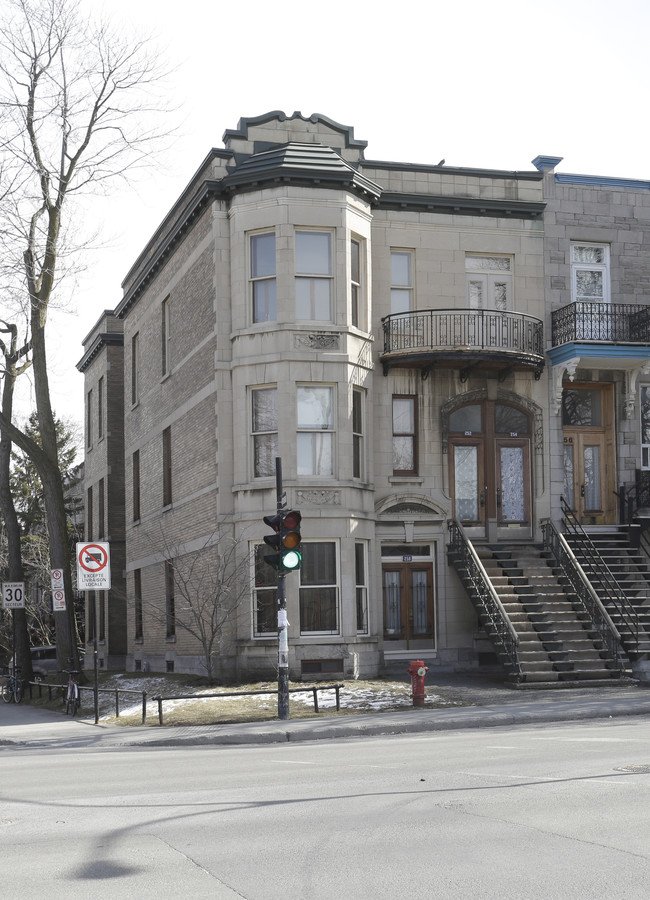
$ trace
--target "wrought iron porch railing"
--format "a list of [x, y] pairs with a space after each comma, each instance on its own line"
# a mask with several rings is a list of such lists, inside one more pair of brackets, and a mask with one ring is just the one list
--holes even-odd
[[605, 652], [614, 665], [622, 671], [626, 668], [622, 653], [621, 636], [600, 598], [587, 577], [566, 540], [552, 521], [547, 519], [541, 522], [544, 547], [551, 554], [567, 580], [575, 596], [576, 600], [590, 620], [594, 632], [599, 636]]
[[552, 327], [551, 342], [553, 347], [566, 343], [577, 341], [593, 342], [646, 344], [650, 343], [650, 305], [632, 304], [620, 304], [601, 302], [579, 301], [552, 311], [551, 318]]
[[482, 607], [484, 620], [482, 623], [493, 641], [503, 653], [514, 677], [519, 680], [522, 674], [518, 650], [519, 637], [478, 556], [471, 542], [467, 537], [461, 524], [456, 519], [447, 521], [450, 535], [449, 553], [455, 567], [462, 579], [473, 603]]
[[429, 309], [389, 315], [382, 319], [384, 338], [384, 353], [415, 351], [489, 350], [514, 353], [537, 358], [543, 363], [544, 356], [543, 329], [542, 321], [534, 317], [516, 312], [466, 309]]
[[571, 535], [580, 555], [588, 566], [590, 574], [590, 581], [605, 606], [614, 611], [619, 619], [619, 631], [624, 630], [622, 637], [626, 650], [631, 653], [638, 652], [640, 623], [638, 613], [588, 534], [581, 525], [573, 509], [572, 509], [561, 496], [561, 506], [565, 529]]

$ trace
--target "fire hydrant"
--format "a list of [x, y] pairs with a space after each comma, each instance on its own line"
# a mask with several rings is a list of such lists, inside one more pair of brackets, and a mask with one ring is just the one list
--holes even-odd
[[407, 671], [411, 675], [412, 689], [412, 694], [413, 706], [424, 706], [425, 694], [424, 680], [428, 667], [425, 666], [424, 661], [418, 660], [411, 662]]

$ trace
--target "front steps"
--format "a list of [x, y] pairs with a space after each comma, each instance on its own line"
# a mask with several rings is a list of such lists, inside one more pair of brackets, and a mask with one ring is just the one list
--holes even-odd
[[572, 534], [565, 534], [566, 539], [621, 635], [622, 644], [631, 660], [650, 658], [650, 560], [640, 549], [631, 545], [627, 529], [600, 527], [584, 527], [584, 529], [598, 556], [609, 570], [637, 616], [639, 628], [636, 634], [631, 633], [629, 625], [609, 600], [606, 587], [603, 583], [602, 570], [592, 562], [579, 537]]
[[[558, 572], [551, 567], [543, 549], [539, 546], [501, 545], [473, 545], [483, 566], [517, 634], [520, 671], [511, 677], [522, 687], [559, 687], [579, 684], [614, 684], [626, 675], [621, 664], [609, 656], [592, 624], [590, 617], [562, 581]], [[486, 626], [488, 620], [478, 598], [472, 596], [472, 589], [458, 561], [450, 553], [450, 563], [454, 565], [476, 608], [482, 625]], [[493, 635], [489, 634], [489, 625], [486, 630], [493, 641], [498, 655], [502, 655]]]

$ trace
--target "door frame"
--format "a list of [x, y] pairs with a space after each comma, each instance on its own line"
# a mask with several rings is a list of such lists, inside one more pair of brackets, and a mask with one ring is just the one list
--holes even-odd
[[[616, 495], [616, 450], [614, 420], [614, 383], [580, 382], [578, 383], [565, 383], [562, 389], [599, 391], [601, 395], [601, 425], [565, 425], [563, 412], [563, 444], [573, 446], [573, 508], [580, 523], [584, 525], [617, 524], [618, 514]], [[601, 448], [599, 468], [601, 509], [585, 509], [583, 501], [585, 499], [584, 448], [594, 446]], [[568, 504], [570, 498], [565, 498]]]
[[[384, 641], [388, 643], [385, 649], [404, 650], [416, 649], [419, 650], [434, 649], [436, 633], [435, 620], [434, 561], [394, 561], [382, 562], [382, 591], [383, 633]], [[414, 634], [410, 625], [413, 619], [412, 603], [413, 597], [413, 588], [412, 573], [427, 572], [427, 606], [428, 628], [426, 633]], [[386, 630], [386, 580], [384, 575], [389, 572], [399, 572], [400, 630], [399, 635]], [[412, 647], [416, 642], [420, 647]], [[394, 641], [396, 646], [389, 647]]]

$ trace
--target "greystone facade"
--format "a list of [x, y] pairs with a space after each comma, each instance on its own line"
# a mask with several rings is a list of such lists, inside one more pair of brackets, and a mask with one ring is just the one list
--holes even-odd
[[[557, 175], [558, 158], [538, 157], [530, 172], [506, 172], [366, 160], [364, 143], [348, 128], [323, 117], [273, 112], [224, 133], [224, 150], [213, 150], [125, 278], [123, 299], [88, 335], [80, 364], [89, 397], [105, 379], [105, 441], [87, 440], [86, 491], [96, 496], [102, 478], [106, 492], [104, 533], [111, 542], [114, 587], [103, 604], [100, 655], [107, 667], [202, 672], [201, 648], [183, 627], [178, 590], [170, 608], [169, 560], [201, 552], [208, 563], [224, 533], [246, 561], [268, 531], [261, 518], [276, 511], [276, 481], [270, 458], [280, 455], [288, 506], [302, 511], [303, 567], [286, 577], [291, 677], [368, 677], [384, 671], [405, 671], [409, 659], [423, 659], [431, 669], [469, 669], [493, 663], [492, 649], [446, 555], [449, 518], [457, 517], [476, 541], [539, 541], [541, 520], [559, 516], [559, 497], [566, 492], [567, 434], [581, 449], [590, 430], [563, 427], [562, 390], [606, 384], [602, 420], [596, 428], [606, 484], [631, 484], [642, 461], [639, 391], [650, 379], [648, 343], [638, 329], [622, 350], [611, 331], [578, 334], [554, 347], [552, 313], [572, 304], [576, 269], [592, 278], [589, 247], [606, 247], [606, 264], [596, 268], [608, 284], [606, 302], [645, 305], [650, 271], [647, 252], [650, 184]], [[251, 586], [228, 619], [215, 654], [216, 674], [224, 679], [274, 675], [278, 640], [272, 628], [273, 572], [250, 565]], [[616, 518], [616, 506], [599, 514], [583, 508], [584, 521]], [[100, 538], [96, 499], [87, 537]], [[98, 411], [91, 406], [86, 418], [94, 428]]]

